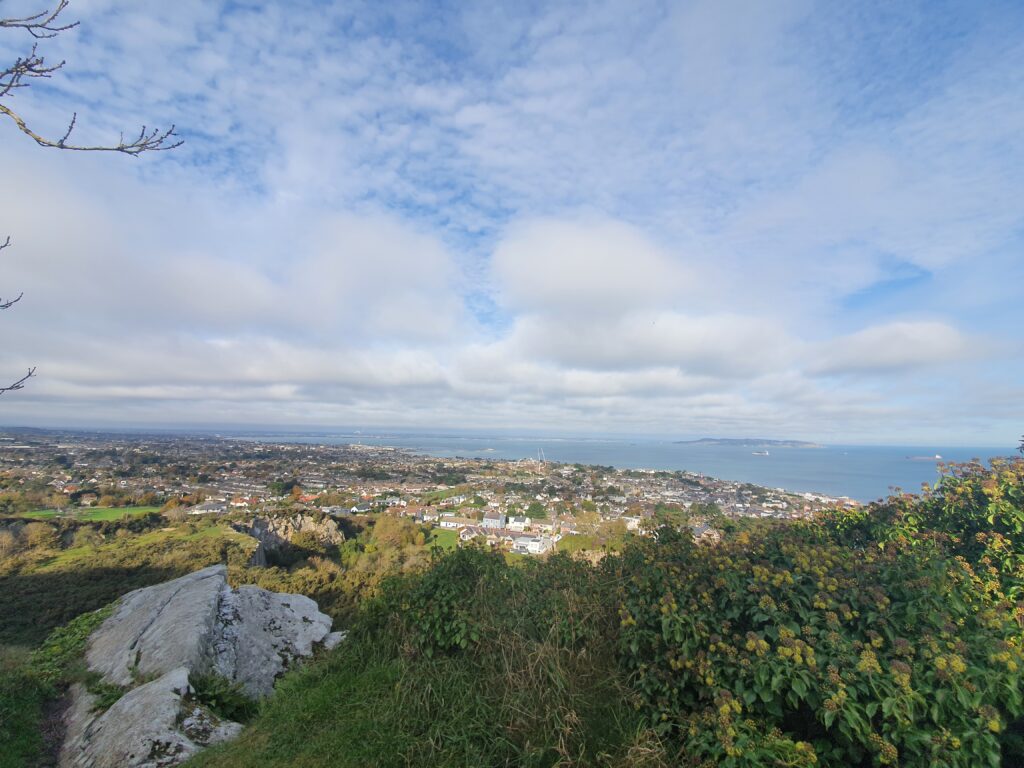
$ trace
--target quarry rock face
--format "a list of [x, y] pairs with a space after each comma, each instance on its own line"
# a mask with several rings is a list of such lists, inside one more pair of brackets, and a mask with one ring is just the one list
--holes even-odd
[[329, 518], [319, 519], [313, 515], [301, 513], [287, 516], [255, 517], [246, 525], [234, 525], [235, 529], [256, 539], [260, 544], [250, 564], [263, 566], [267, 564], [267, 554], [279, 552], [287, 547], [300, 534], [310, 534], [323, 544], [340, 545], [345, 541], [345, 536], [335, 521]]
[[296, 660], [310, 655], [317, 644], [333, 648], [344, 635], [330, 632], [332, 619], [319, 611], [314, 601], [302, 595], [273, 593], [253, 586], [229, 587], [225, 566], [213, 566], [166, 583], [128, 593], [120, 600], [114, 612], [91, 636], [86, 654], [87, 667], [101, 676], [102, 682], [128, 689], [108, 710], [95, 711], [95, 697], [79, 684], [72, 688], [70, 706], [65, 717], [67, 730], [59, 765], [68, 768], [102, 768], [117, 766], [149, 768], [179, 764], [203, 747], [233, 737], [243, 726], [217, 717], [199, 702], [189, 675], [216, 675], [236, 684], [252, 699], [272, 694], [275, 679]]

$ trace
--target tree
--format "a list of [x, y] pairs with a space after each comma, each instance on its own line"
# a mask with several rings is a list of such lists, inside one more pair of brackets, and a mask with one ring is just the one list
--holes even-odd
[[537, 501], [531, 502], [526, 511], [527, 516], [533, 519], [545, 519], [547, 516], [547, 511], [544, 505]]
[[73, 547], [87, 547], [94, 548], [104, 543], [104, 537], [98, 531], [91, 527], [85, 526], [77, 530], [73, 537]]
[[58, 538], [56, 530], [53, 526], [40, 522], [31, 522], [24, 527], [22, 534], [28, 546], [35, 548], [55, 548], [58, 544]]
[[[77, 26], [78, 22], [65, 23], [60, 18], [70, 0], [60, 0], [55, 8], [22, 17], [0, 17], [0, 29], [24, 32], [32, 41], [29, 49], [0, 71], [0, 117], [7, 117], [18, 130], [43, 147], [76, 151], [115, 152], [135, 157], [145, 152], [169, 150], [181, 145], [182, 141], [177, 138], [173, 124], [168, 130], [152, 129], [143, 126], [133, 138], [126, 139], [123, 132], [116, 143], [101, 145], [76, 144], [70, 140], [77, 123], [77, 113], [73, 113], [62, 136], [56, 139], [45, 137], [28, 125], [23, 117], [9, 106], [10, 99], [23, 89], [30, 87], [34, 80], [50, 78], [64, 66], [65, 61], [50, 65], [39, 52], [39, 41], [52, 38]], [[35, 367], [30, 367], [22, 377], [7, 386], [0, 386], [0, 393], [22, 389], [27, 381], [35, 375]], [[15, 297], [0, 301], [0, 310], [9, 309], [20, 300], [24, 294], [20, 293]], [[0, 244], [0, 252], [11, 245], [10, 236], [5, 236]]]

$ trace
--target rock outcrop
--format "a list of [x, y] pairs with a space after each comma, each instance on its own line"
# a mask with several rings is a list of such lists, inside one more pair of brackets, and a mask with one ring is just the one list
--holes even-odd
[[266, 566], [269, 559], [285, 551], [292, 545], [300, 534], [308, 534], [321, 544], [332, 545], [339, 545], [345, 541], [345, 536], [336, 522], [328, 517], [319, 518], [311, 514], [300, 513], [284, 516], [259, 516], [254, 518], [247, 524], [235, 524], [235, 529], [254, 538], [260, 543], [249, 564], [260, 566]]
[[316, 603], [305, 596], [273, 593], [253, 586], [229, 587], [224, 566], [213, 566], [172, 581], [129, 593], [121, 599], [113, 614], [92, 634], [86, 654], [86, 665], [106, 683], [129, 690], [105, 712], [95, 711], [96, 698], [79, 684], [71, 690], [72, 701], [66, 716], [67, 731], [59, 763], [65, 768], [103, 768], [126, 767], [153, 768], [178, 764], [203, 747], [233, 737], [242, 726], [220, 719], [203, 706], [189, 680], [190, 675], [215, 675], [232, 682], [253, 699], [271, 694], [276, 678], [293, 662], [310, 654], [318, 643], [333, 648], [343, 635], [331, 632], [331, 619], [318, 611]]

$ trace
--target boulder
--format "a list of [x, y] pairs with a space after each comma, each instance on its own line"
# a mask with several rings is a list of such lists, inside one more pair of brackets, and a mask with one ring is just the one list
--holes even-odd
[[209, 672], [209, 651], [216, 631], [220, 603], [228, 587], [225, 567], [219, 564], [165, 583], [133, 591], [122, 597], [113, 614], [91, 636], [86, 656], [89, 669], [100, 673], [106, 681], [122, 686], [130, 685], [135, 681], [161, 675], [175, 668], [183, 667], [192, 671]]
[[95, 711], [95, 698], [81, 685], [74, 686], [65, 719], [67, 729], [60, 760], [61, 768], [104, 768], [108, 766], [148, 768], [178, 764], [204, 746], [233, 737], [243, 726], [217, 717], [199, 702], [189, 682], [189, 675], [216, 675], [236, 684], [252, 699], [271, 695], [276, 678], [297, 660], [311, 655], [316, 645], [335, 647], [342, 633], [331, 633], [331, 618], [319, 612], [316, 603], [306, 596], [274, 593], [253, 586], [229, 587], [225, 566], [213, 566], [166, 583], [128, 593], [119, 602], [113, 613], [91, 636], [86, 653], [87, 667], [106, 682], [129, 690], [105, 712]]
[[98, 714], [94, 712], [95, 698], [80, 685], [75, 685], [71, 693], [72, 701], [68, 714], [68, 731], [61, 751], [60, 764], [72, 768], [120, 768], [125, 765], [152, 768], [177, 765], [204, 747], [234, 738], [242, 728], [240, 724], [221, 720], [193, 700], [186, 667], [179, 667], [126, 693], [106, 711]]
[[302, 595], [273, 593], [254, 586], [242, 586], [235, 590], [228, 590], [222, 597], [219, 608], [216, 638], [211, 647], [213, 651], [213, 672], [241, 685], [247, 694], [255, 698], [271, 694], [275, 680], [295, 659], [311, 655], [315, 645], [324, 642], [331, 631], [331, 618], [319, 612], [316, 602]]

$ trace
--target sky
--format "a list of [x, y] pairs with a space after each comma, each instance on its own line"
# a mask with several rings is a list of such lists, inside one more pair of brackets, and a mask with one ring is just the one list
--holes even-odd
[[[1016, 445], [1024, 429], [1024, 7], [1020, 2], [737, 2], [314, 2], [73, 0], [64, 17], [81, 25], [39, 45], [48, 61], [67, 61], [63, 71], [3, 101], [39, 131], [58, 138], [75, 111], [79, 142], [109, 142], [142, 126], [177, 126], [183, 147], [140, 157], [46, 150], [0, 120], [0, 233], [13, 241], [0, 255], [0, 297], [25, 296], [0, 316], [0, 368], [6, 381], [38, 368], [25, 390], [0, 395], [0, 424], [46, 426], [246, 426], [507, 429], [576, 435], [752, 436], [843, 443]], [[0, 62], [24, 54], [31, 40], [16, 30], [0, 30]], [[0, 14], [17, 15], [42, 7], [27, 0], [2, 0]]]

